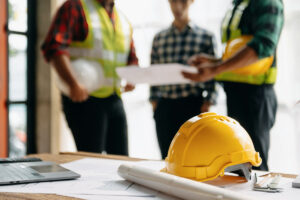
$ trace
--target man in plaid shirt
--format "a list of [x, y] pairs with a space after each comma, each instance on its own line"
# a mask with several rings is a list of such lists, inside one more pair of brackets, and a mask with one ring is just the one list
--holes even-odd
[[[249, 133], [253, 141], [256, 151], [260, 152], [263, 162], [259, 169], [268, 171], [268, 154], [270, 143], [270, 131], [275, 121], [277, 106], [277, 102], [275, 92], [273, 86], [276, 80], [277, 69], [276, 66], [276, 50], [280, 35], [282, 30], [284, 18], [283, 13], [283, 4], [282, 0], [234, 0], [232, 9], [228, 11], [223, 21], [222, 28], [222, 42], [226, 43], [231, 40], [239, 37], [243, 35], [250, 35], [254, 37], [236, 54], [231, 58], [224, 61], [210, 59], [201, 55], [195, 56], [190, 59], [189, 63], [194, 65], [198, 68], [199, 74], [187, 73], [183, 73], [185, 77], [198, 82], [207, 81], [212, 79], [217, 75], [224, 85], [224, 89], [227, 96], [227, 107], [228, 115], [236, 119]], [[265, 58], [273, 55], [275, 58], [271, 67], [264, 74], [248, 75], [234, 74], [231, 70], [237, 69], [254, 63], [260, 59]]]
[[[153, 106], [158, 140], [161, 151], [162, 158], [166, 157], [168, 152], [169, 146], [175, 134], [183, 123], [192, 117], [202, 112], [208, 112], [210, 105], [214, 103], [216, 98], [215, 85], [215, 81], [210, 81], [205, 83], [199, 83], [175, 85], [152, 86], [150, 90], [150, 100]], [[194, 0], [169, 0], [170, 6], [175, 19], [169, 28], [158, 33], [155, 37], [153, 43], [151, 55], [151, 64], [168, 63], [176, 63], [187, 64], [188, 58], [194, 54], [205, 53], [214, 56], [215, 54], [215, 38], [211, 33], [201, 28], [190, 22], [188, 12], [190, 7]]]

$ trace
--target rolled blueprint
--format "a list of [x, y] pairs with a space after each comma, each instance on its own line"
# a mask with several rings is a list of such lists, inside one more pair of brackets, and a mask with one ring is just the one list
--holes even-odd
[[248, 196], [243, 196], [243, 194], [203, 183], [184, 178], [169, 174], [157, 171], [154, 171], [147, 168], [134, 165], [126, 164], [121, 164], [118, 169], [118, 174], [125, 179], [139, 184], [159, 191], [170, 195], [184, 199], [193, 200], [246, 200], [255, 199]]

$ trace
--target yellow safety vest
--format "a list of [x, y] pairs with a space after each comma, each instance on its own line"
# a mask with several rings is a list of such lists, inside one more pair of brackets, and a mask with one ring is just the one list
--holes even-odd
[[[248, 6], [250, 2], [250, 0], [245, 0], [239, 4], [234, 13], [233, 12], [233, 8], [230, 9], [226, 14], [222, 24], [222, 43], [226, 45], [227, 42], [231, 40], [239, 37], [243, 35], [242, 30], [238, 28], [244, 11]], [[225, 72], [220, 74], [216, 76], [216, 80], [223, 81], [238, 82], [259, 85], [266, 83], [264, 84], [271, 84], [275, 83], [276, 79], [277, 71], [276, 67], [272, 66], [273, 67], [270, 67], [268, 71], [263, 74], [257, 75], [243, 75], [234, 73], [229, 71], [230, 72]], [[227, 33], [227, 29], [229, 28], [230, 35], [228, 37]], [[230, 21], [231, 18], [231, 23]]]
[[99, 62], [104, 74], [105, 84], [89, 95], [100, 98], [105, 98], [115, 93], [120, 95], [120, 80], [116, 73], [116, 67], [126, 66], [130, 50], [130, 46], [132, 35], [132, 28], [125, 16], [114, 8], [115, 22], [114, 20], [115, 26], [114, 27], [107, 12], [96, 0], [81, 0], [81, 1], [88, 25], [88, 34], [85, 40], [81, 42], [72, 42], [68, 49], [71, 59], [71, 61], [80, 58]]

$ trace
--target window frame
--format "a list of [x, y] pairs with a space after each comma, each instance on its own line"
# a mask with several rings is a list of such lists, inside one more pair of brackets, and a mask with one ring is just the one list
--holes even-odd
[[6, 101], [8, 96], [7, 91], [7, 82], [8, 76], [7, 78], [8, 73], [7, 70], [8, 62], [7, 57], [8, 59], [7, 53], [8, 49], [7, 38], [6, 26], [7, 16], [7, 2], [5, 1], [0, 1], [0, 28], [1, 26], [0, 35], [0, 44], [2, 44], [0, 50], [0, 107], [0, 157], [7, 157], [8, 153], [8, 124], [7, 126], [8, 120], [7, 104]]
[[[7, 121], [7, 153], [9, 157], [9, 137], [10, 129], [9, 125], [10, 123], [8, 115], [9, 115], [9, 107], [12, 105], [23, 105], [27, 108], [26, 111], [26, 133], [27, 137], [26, 150], [26, 154], [36, 153], [36, 138], [35, 133], [36, 117], [35, 113], [36, 109], [36, 90], [35, 86], [36, 80], [36, 35], [36, 8], [37, 0], [27, 0], [27, 31], [18, 31], [10, 30], [8, 26], [9, 14], [9, 10], [8, 8], [9, 4], [9, 0], [6, 0], [6, 17], [7, 49], [7, 85]], [[27, 47], [26, 52], [27, 62], [26, 60], [27, 72], [26, 76], [27, 78], [27, 95], [26, 100], [22, 101], [11, 101], [9, 98], [9, 55], [9, 47], [8, 38], [10, 34], [21, 35], [25, 36], [27, 39]]]

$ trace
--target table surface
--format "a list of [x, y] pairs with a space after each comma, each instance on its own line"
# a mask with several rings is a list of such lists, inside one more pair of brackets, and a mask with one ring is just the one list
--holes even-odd
[[[147, 160], [145, 159], [133, 158], [125, 156], [113, 155], [107, 155], [95, 153], [79, 152], [63, 152], [59, 154], [35, 154], [27, 156], [29, 157], [36, 157], [40, 158], [45, 161], [50, 161], [55, 162], [60, 164], [69, 162], [89, 157], [100, 158], [112, 159], [119, 160], [123, 160], [136, 161]], [[0, 193], [0, 200], [58, 200], [56, 199], [65, 200], [73, 200], [78, 198], [60, 196], [53, 194], [42, 194], [10, 193]], [[292, 178], [296, 178], [296, 175], [292, 174], [284, 174], [280, 173], [282, 176]], [[274, 175], [279, 174], [277, 173], [270, 173]]]
[[[119, 160], [122, 160], [139, 161], [144, 159], [132, 158], [126, 156], [110, 155], [98, 154], [98, 153], [76, 152], [62, 152], [64, 153], [56, 154], [35, 154], [27, 156], [29, 157], [36, 157], [40, 158], [45, 161], [50, 161], [55, 162], [60, 164], [69, 162], [89, 157], [99, 158], [103, 158]], [[78, 198], [76, 198], [69, 197], [54, 195], [56, 194], [36, 194], [16, 193], [0, 193], [0, 200], [58, 200], [56, 199], [65, 200], [73, 200]]]

